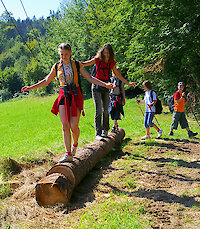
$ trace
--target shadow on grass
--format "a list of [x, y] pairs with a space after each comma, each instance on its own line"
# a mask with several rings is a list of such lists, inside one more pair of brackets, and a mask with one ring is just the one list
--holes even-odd
[[200, 169], [200, 160], [195, 161], [191, 162], [187, 162], [181, 159], [164, 158], [158, 158], [150, 159], [146, 158], [146, 160], [155, 162], [168, 163], [174, 163], [178, 166], [180, 166], [188, 168], [196, 168]]
[[[168, 149], [176, 150], [180, 152], [190, 153], [192, 152], [188, 149], [187, 151], [187, 145], [184, 145], [184, 143], [189, 143], [198, 145], [196, 144], [200, 144], [198, 141], [190, 141], [185, 139], [185, 140], [176, 139], [170, 140], [172, 139], [168, 139], [170, 141], [169, 143], [167, 142], [150, 141], [138, 142], [137, 142], [133, 144], [137, 146], [141, 145], [148, 146], [153, 146]], [[180, 145], [175, 145], [174, 143], [170, 143], [172, 142], [174, 142], [172, 141], [177, 142], [183, 143], [180, 148]], [[167, 139], [163, 139], [163, 140], [167, 140]], [[181, 148], [182, 147], [184, 148]]]
[[65, 213], [67, 213], [71, 211], [85, 207], [85, 203], [90, 202], [92, 202], [95, 198], [94, 193], [94, 189], [99, 182], [99, 181], [103, 176], [105, 170], [118, 170], [110, 166], [113, 161], [121, 158], [124, 154], [122, 150], [125, 145], [131, 140], [130, 138], [126, 138], [120, 142], [120, 144], [114, 148], [113, 149], [107, 156], [101, 159], [80, 183], [74, 190], [69, 204], [65, 206], [64, 205]]
[[[145, 198], [156, 201], [161, 201], [167, 203], [178, 203], [190, 208], [195, 207], [200, 207], [200, 202], [196, 201], [193, 197], [185, 196], [187, 197], [180, 197], [163, 190], [141, 190], [130, 192], [122, 190], [108, 183], [105, 183], [104, 186], [106, 186], [112, 189], [113, 193], [117, 194], [118, 195], [123, 195], [139, 197]], [[110, 189], [108, 192], [110, 193]], [[104, 192], [105, 194], [105, 191]]]
[[135, 192], [134, 191], [133, 195], [139, 197], [141, 197], [149, 199], [156, 201], [162, 201], [166, 203], [178, 203], [183, 205], [186, 207], [193, 208], [191, 207], [197, 206], [195, 207], [200, 207], [200, 202], [196, 201], [193, 197], [185, 196], [187, 197], [180, 197], [176, 195], [175, 195], [163, 190], [149, 190], [145, 191], [143, 190], [139, 190]]
[[[180, 166], [188, 168], [195, 168], [200, 169], [200, 160], [195, 161], [191, 162], [188, 162], [181, 159], [165, 158], [164, 157], [158, 158], [148, 158], [142, 155], [127, 153], [129, 152], [125, 153], [134, 159], [142, 159], [140, 160], [144, 159], [148, 161], [163, 163], [173, 163], [177, 165], [178, 166]], [[158, 167], [164, 167], [164, 165], [160, 166], [158, 164]]]
[[185, 176], [181, 174], [176, 174], [177, 176], [178, 177], [170, 175], [166, 173], [158, 172], [153, 172], [142, 170], [140, 170], [141, 173], [145, 173], [151, 175], [155, 175], [169, 177], [171, 179], [173, 179], [186, 182], [200, 182], [200, 178], [196, 179], [192, 179], [189, 177]]
[[199, 140], [200, 138], [195, 137], [189, 140], [187, 139], [179, 139], [175, 138], [177, 139], [173, 138], [161, 138], [166, 141], [176, 142], [187, 143], [200, 144], [198, 141], [194, 141], [196, 140], [194, 139]]
[[[134, 143], [134, 145], [141, 145], [156, 146], [166, 147], [173, 148], [173, 147], [175, 148], [174, 144], [172, 143], [167, 143], [155, 141], [148, 141], [144, 142], [146, 141], [140, 142], [142, 141]], [[173, 142], [185, 143], [200, 144], [200, 142], [199, 141], [195, 141], [194, 139], [198, 140], [200, 138], [194, 138], [190, 140], [186, 139], [181, 139], [165, 138], [161, 138], [157, 140], [161, 140]]]
[[162, 147], [170, 149], [176, 149], [176, 146], [174, 144], [170, 143], [157, 142], [151, 141], [148, 141], [144, 142], [137, 142], [133, 144], [137, 146], [139, 145], [152, 146]]

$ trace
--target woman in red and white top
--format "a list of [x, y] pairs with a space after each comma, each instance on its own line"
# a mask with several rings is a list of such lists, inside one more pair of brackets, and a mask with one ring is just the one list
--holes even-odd
[[[116, 63], [114, 59], [114, 53], [112, 48], [110, 44], [105, 44], [97, 53], [95, 57], [88, 61], [85, 61], [81, 63], [85, 66], [96, 64], [96, 68], [93, 74], [92, 75], [97, 79], [101, 80], [105, 82], [109, 82], [110, 80], [110, 72], [113, 71], [114, 75], [119, 79], [126, 84], [130, 86], [135, 86], [136, 82], [129, 83], [117, 70], [116, 65]], [[109, 100], [109, 90], [103, 88], [95, 85], [92, 85], [92, 94], [95, 106], [95, 128], [96, 140], [100, 140], [102, 136], [107, 136], [109, 128], [109, 116], [108, 112]], [[102, 118], [102, 114], [103, 116], [103, 120], [101, 120]], [[102, 132], [103, 129], [103, 134]]]
[[[51, 111], [57, 115], [59, 111], [60, 119], [62, 124], [64, 144], [66, 152], [63, 156], [59, 162], [71, 161], [73, 156], [75, 155], [77, 149], [79, 136], [80, 132], [79, 127], [79, 122], [81, 111], [83, 108], [83, 98], [78, 82], [78, 72], [75, 61], [71, 59], [72, 51], [70, 45], [67, 43], [63, 43], [59, 45], [58, 50], [60, 57], [60, 63], [54, 64], [50, 72], [46, 78], [35, 84], [31, 86], [25, 86], [21, 89], [22, 93], [34, 89], [48, 85], [57, 75], [60, 83], [59, 95], [54, 104]], [[112, 84], [107, 82], [103, 82], [91, 76], [84, 68], [82, 64], [78, 62], [80, 68], [80, 72], [82, 76], [92, 83], [111, 89], [114, 88]], [[64, 86], [67, 85], [68, 89], [64, 95]], [[71, 149], [71, 134], [73, 138], [73, 145]]]

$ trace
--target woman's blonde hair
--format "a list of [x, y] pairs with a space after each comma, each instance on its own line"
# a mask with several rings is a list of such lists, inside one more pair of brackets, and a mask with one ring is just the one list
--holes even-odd
[[[58, 52], [61, 50], [65, 50], [72, 51], [71, 47], [69, 43], [61, 43], [58, 47]], [[62, 65], [62, 60], [60, 59], [58, 67], [59, 70]]]

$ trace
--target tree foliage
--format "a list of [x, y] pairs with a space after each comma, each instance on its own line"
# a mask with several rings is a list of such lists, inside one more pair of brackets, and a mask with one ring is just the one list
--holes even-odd
[[[123, 74], [131, 80], [141, 82], [145, 79], [151, 80], [155, 89], [162, 95], [166, 97], [176, 90], [177, 81], [182, 81], [186, 83], [188, 92], [189, 90], [197, 97], [199, 92], [200, 82], [200, 70], [199, 66], [200, 56], [199, 52], [200, 40], [200, 13], [199, 15], [200, 3], [198, 0], [153, 0], [145, 0], [141, 1], [137, 0], [74, 0], [62, 3], [60, 12], [52, 15], [45, 20], [45, 26], [43, 31], [39, 25], [35, 31], [24, 32], [27, 41], [34, 53], [34, 59], [39, 61], [39, 69], [43, 72], [41, 75], [48, 74], [53, 64], [59, 60], [57, 49], [59, 44], [63, 42], [67, 42], [71, 44], [73, 51], [73, 58], [82, 61], [94, 57], [99, 48], [105, 43], [110, 43], [114, 48], [117, 65], [121, 67]], [[9, 52], [5, 53], [7, 58], [11, 58], [3, 60], [0, 55], [1, 68], [4, 69], [8, 66], [13, 67], [19, 66], [20, 60], [18, 56], [21, 52], [32, 55], [26, 48], [23, 51], [18, 43], [16, 43], [15, 52], [11, 52], [13, 45], [6, 40], [11, 34], [13, 27], [5, 14], [4, 19], [0, 23], [1, 30], [0, 35], [2, 42], [6, 42], [6, 47], [9, 47]], [[34, 67], [34, 63], [29, 56], [24, 76], [24, 82], [35, 82], [41, 78], [34, 75], [39, 74]], [[4, 50], [4, 46], [0, 45], [0, 51]], [[15, 34], [10, 40], [18, 38]], [[89, 90], [87, 83], [85, 89]], [[13, 57], [17, 60], [13, 62]], [[24, 24], [28, 23], [28, 19]], [[32, 71], [30, 65], [32, 65]]]

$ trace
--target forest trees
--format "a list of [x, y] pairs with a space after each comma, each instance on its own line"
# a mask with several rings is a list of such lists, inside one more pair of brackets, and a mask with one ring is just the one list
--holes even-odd
[[155, 89], [159, 91], [165, 97], [174, 92], [178, 81], [183, 81], [187, 84], [187, 89], [197, 95], [200, 86], [199, 67], [200, 56], [198, 51], [200, 39], [200, 21], [199, 10], [200, 2], [195, 0], [180, 0], [176, 1], [170, 0], [164, 0], [154, 1], [146, 0], [142, 1], [136, 0], [132, 1], [128, 0], [109, 0], [105, 1], [101, 0], [74, 0], [68, 5], [63, 5], [59, 19], [50, 20], [48, 31], [52, 45], [57, 45], [64, 41], [69, 42], [72, 46], [74, 52], [74, 56], [80, 60], [88, 59], [94, 56], [99, 48], [105, 43], [111, 43], [115, 51], [117, 63], [129, 78], [140, 82], [147, 78], [151, 80], [154, 84]]
[[[0, 35], [2, 41], [5, 45], [0, 44], [0, 51], [5, 53], [0, 55], [0, 63], [2, 72], [7, 67], [19, 67], [20, 61], [25, 59], [25, 56], [31, 55], [26, 58], [23, 75], [26, 76], [23, 80], [24, 84], [31, 67], [34, 68], [36, 59], [39, 61], [38, 65], [43, 75], [48, 74], [53, 64], [59, 60], [57, 49], [58, 45], [63, 42], [67, 42], [71, 44], [73, 52], [73, 58], [82, 61], [94, 57], [99, 48], [105, 43], [111, 43], [115, 51], [117, 64], [121, 67], [124, 75], [135, 81], [141, 82], [145, 79], [150, 79], [153, 83], [155, 90], [165, 97], [174, 92], [178, 81], [184, 81], [187, 86], [187, 90], [192, 92], [197, 98], [200, 88], [200, 70], [199, 66], [200, 58], [199, 50], [200, 42], [200, 1], [194, 0], [156, 0], [152, 1], [148, 0], [114, 0], [71, 0], [70, 3], [63, 2], [60, 12], [52, 15], [40, 23], [45, 23], [45, 27], [40, 28], [38, 33], [33, 33], [26, 35], [26, 39], [31, 44], [34, 49], [35, 57], [29, 57], [32, 55], [26, 48], [17, 60], [15, 51], [11, 53], [12, 48], [15, 49], [11, 42], [14, 38], [16, 43], [17, 35], [8, 41], [7, 38], [13, 28], [12, 24], [8, 21], [0, 21], [1, 30]], [[31, 82], [36, 82], [39, 78], [33, 75], [37, 73], [31, 70]], [[89, 93], [90, 88], [89, 84], [84, 82], [85, 88]], [[47, 89], [45, 93], [50, 92]]]
[[118, 63], [127, 73], [129, 77], [140, 82], [146, 77], [153, 81], [159, 91], [174, 92], [178, 81], [184, 81], [188, 89], [195, 93], [200, 90], [200, 71], [199, 67], [200, 55], [198, 51], [200, 43], [200, 17], [199, 12], [200, 2], [195, 0], [181, 0], [177, 1], [167, 0], [151, 1], [147, 0], [141, 1], [136, 0], [132, 1], [128, 0], [115, 1], [109, 0], [105, 1], [97, 0], [89, 0], [88, 7], [87, 21], [92, 27], [92, 38], [94, 42], [101, 43], [109, 42], [112, 43], [116, 52], [116, 58]]
[[[12, 14], [5, 13], [0, 16], [0, 36], [1, 40], [0, 45], [0, 96], [1, 102], [16, 96], [19, 93], [22, 86], [25, 82], [23, 76], [26, 72], [28, 62], [31, 63], [31, 59], [32, 55], [37, 56], [39, 52], [34, 35], [39, 34], [44, 35], [45, 31], [44, 24], [43, 26], [44, 19], [34, 20], [31, 22], [31, 19], [22, 20], [22, 21], [18, 19], [17, 22], [12, 16]], [[32, 23], [32, 26], [35, 26], [41, 30], [39, 31], [36, 29], [32, 29], [30, 25]], [[23, 43], [26, 42], [26, 45]]]

